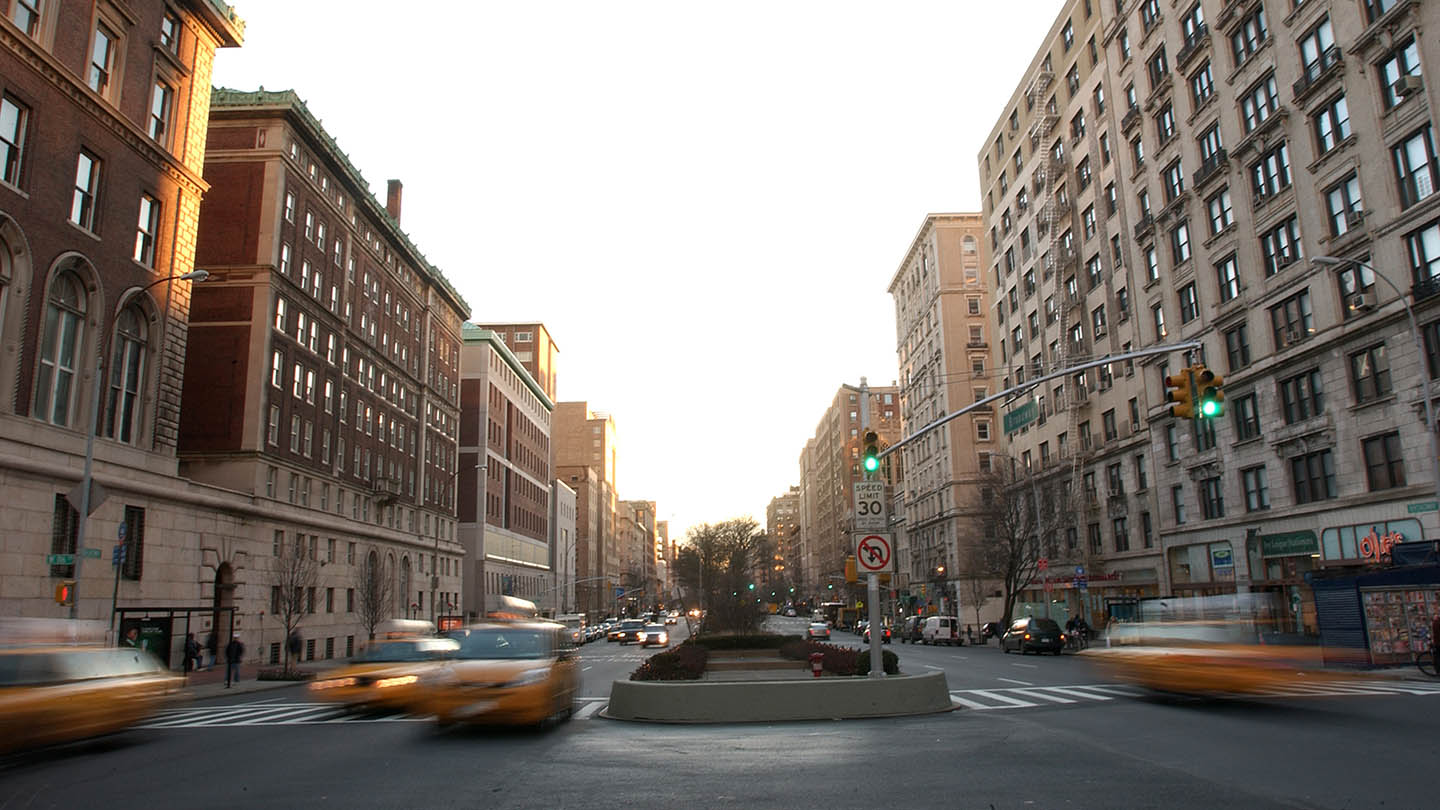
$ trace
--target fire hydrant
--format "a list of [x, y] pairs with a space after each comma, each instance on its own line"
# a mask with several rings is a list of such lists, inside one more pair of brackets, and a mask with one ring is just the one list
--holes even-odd
[[812, 652], [809, 657], [813, 677], [818, 678], [822, 676], [824, 654], [820, 652]]

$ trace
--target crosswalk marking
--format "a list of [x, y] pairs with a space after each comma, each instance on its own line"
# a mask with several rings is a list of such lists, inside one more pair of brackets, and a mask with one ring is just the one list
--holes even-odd
[[[428, 717], [404, 714], [366, 714], [349, 712], [342, 706], [318, 703], [261, 701], [221, 706], [176, 708], [162, 711], [138, 727], [152, 729], [209, 728], [281, 725], [306, 725], [356, 723], [385, 723], [426, 721]], [[587, 720], [592, 718], [608, 703], [608, 697], [583, 697], [576, 700], [578, 704], [572, 719]]]
[[[1089, 702], [1102, 703], [1121, 698], [1135, 698], [1146, 694], [1145, 688], [1130, 684], [1082, 684], [1059, 686], [1039, 686], [981, 689], [951, 690], [950, 695], [953, 704], [970, 710], [987, 711], [1032, 708], [1040, 706], [1075, 705]], [[1246, 697], [1255, 698], [1306, 698], [1334, 696], [1440, 695], [1440, 685], [1411, 681], [1394, 682], [1351, 680], [1345, 681], [1298, 683], [1275, 686]]]

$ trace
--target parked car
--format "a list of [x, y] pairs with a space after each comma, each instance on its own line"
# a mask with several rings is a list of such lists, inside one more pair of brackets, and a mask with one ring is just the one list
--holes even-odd
[[807, 639], [812, 640], [822, 639], [828, 641], [831, 639], [831, 633], [829, 625], [824, 622], [812, 622], [807, 629]]
[[981, 634], [981, 639], [982, 643], [987, 642], [989, 638], [998, 638], [1004, 634], [1004, 625], [999, 622], [989, 622], [982, 625]]
[[[882, 625], [882, 643], [887, 644], [891, 642], [892, 638], [891, 628], [887, 626]], [[867, 626], [863, 633], [863, 640], [865, 643], [869, 643], [871, 638], [869, 627]]]
[[1022, 617], [1014, 620], [1001, 639], [1002, 651], [1009, 652], [1013, 649], [1017, 649], [1023, 654], [1033, 651], [1038, 652], [1051, 652], [1056, 655], [1062, 654], [1065, 638], [1060, 627], [1054, 620], [1042, 617]]
[[938, 645], [942, 644], [963, 646], [965, 640], [960, 631], [959, 621], [956, 617], [948, 616], [931, 616], [926, 618], [923, 626], [921, 638], [922, 643]]
[[906, 617], [898, 633], [899, 638], [902, 643], [907, 642], [917, 643], [921, 641], [924, 622], [924, 617], [919, 615]]

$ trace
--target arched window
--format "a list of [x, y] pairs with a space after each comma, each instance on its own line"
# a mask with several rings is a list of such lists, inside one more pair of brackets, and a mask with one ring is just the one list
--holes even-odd
[[37, 418], [58, 425], [67, 426], [71, 423], [77, 363], [81, 354], [80, 347], [83, 335], [84, 301], [79, 280], [70, 271], [56, 275], [49, 288], [40, 349], [40, 362], [35, 387], [34, 412]]
[[977, 250], [977, 243], [973, 236], [966, 235], [963, 240], [963, 251], [967, 254], [974, 254]]
[[106, 436], [125, 443], [133, 443], [138, 439], [141, 396], [143, 386], [147, 331], [147, 325], [139, 306], [131, 305], [122, 310], [116, 322], [113, 353], [109, 370], [109, 382], [105, 415]]

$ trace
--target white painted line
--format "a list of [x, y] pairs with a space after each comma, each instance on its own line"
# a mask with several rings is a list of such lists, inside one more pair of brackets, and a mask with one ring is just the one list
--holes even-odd
[[599, 702], [592, 702], [574, 713], [574, 719], [580, 720], [587, 719], [592, 715], [602, 708], [606, 704]]
[[582, 668], [582, 672], [586, 671], [590, 671], [594, 667], [592, 666], [586, 666]]
[[1012, 689], [1008, 691], [1024, 695], [1024, 696], [1037, 698], [1063, 704], [1071, 704], [1078, 701], [1068, 698], [1061, 697], [1051, 694], [1043, 688], [1025, 689]]
[[282, 718], [298, 716], [298, 720], [316, 716], [316, 708], [322, 709], [325, 707], [311, 707], [307, 709], [293, 709], [276, 712], [265, 712], [245, 718], [229, 725], [263, 725], [272, 723]]
[[580, 697], [576, 699], [586, 701], [604, 701], [608, 700], [608, 696], [591, 696], [587, 697]]
[[1079, 697], [1084, 699], [1105, 701], [1112, 700], [1112, 696], [1096, 692], [1089, 692], [1083, 691], [1085, 687], [1045, 687], [1049, 690], [1060, 693]]
[[986, 704], [951, 695], [951, 699], [952, 703], [957, 703], [968, 708], [976, 710], [989, 710], [1007, 708], [1011, 707], [1001, 705], [1001, 706]]
[[1138, 687], [1120, 684], [1098, 684], [1094, 685], [1084, 685], [1084, 689], [1112, 693], [1127, 697], [1137, 697], [1144, 694], [1144, 690]]
[[976, 690], [968, 690], [970, 694], [978, 695], [986, 698], [996, 700], [1014, 707], [1030, 707], [1038, 705], [1027, 701], [1023, 701], [1013, 697], [995, 692], [984, 690], [974, 689]]
[[1039, 669], [1039, 665], [1035, 665], [1020, 663], [1012, 663], [1013, 666], [1035, 669]]
[[223, 711], [199, 718], [189, 717], [176, 720], [165, 720], [150, 725], [154, 727], [165, 727], [173, 725], [211, 725], [228, 719], [245, 716], [255, 711], [252, 706], [237, 710]]
[[1033, 683], [1025, 681], [997, 676], [997, 680], [1017, 684], [1024, 686], [1033, 686]]
[[923, 664], [924, 667], [937, 670], [942, 669], [942, 667], [937, 666], [929, 664]]
[[960, 660], [968, 660], [968, 656], [958, 655], [953, 655], [950, 657]]

